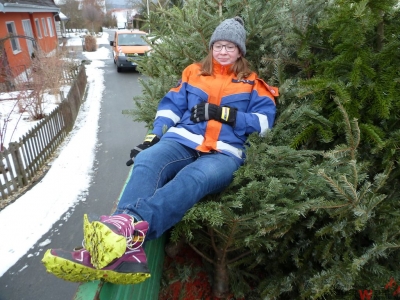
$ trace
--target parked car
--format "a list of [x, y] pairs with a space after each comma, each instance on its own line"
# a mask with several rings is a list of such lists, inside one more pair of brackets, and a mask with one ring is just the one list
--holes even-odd
[[119, 30], [115, 32], [114, 40], [109, 42], [112, 48], [114, 63], [117, 67], [117, 71], [119, 72], [123, 69], [131, 69], [136, 70], [137, 65], [137, 61], [147, 53], [152, 48], [146, 42], [143, 37], [147, 36], [147, 33], [142, 31], [136, 30]]
[[126, 27], [125, 22], [118, 22], [117, 25], [117, 29], [119, 30], [127, 28]]

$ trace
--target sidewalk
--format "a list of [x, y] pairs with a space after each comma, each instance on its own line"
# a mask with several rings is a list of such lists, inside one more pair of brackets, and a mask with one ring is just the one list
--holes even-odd
[[[83, 60], [88, 58], [82, 54], [83, 50], [84, 38], [80, 36], [84, 33], [68, 33], [67, 36], [59, 40], [59, 45], [61, 49], [65, 49], [68, 53], [68, 57]], [[106, 33], [101, 36], [96, 38], [97, 40], [97, 45], [99, 46], [102, 44], [109, 44], [108, 39], [108, 34]]]

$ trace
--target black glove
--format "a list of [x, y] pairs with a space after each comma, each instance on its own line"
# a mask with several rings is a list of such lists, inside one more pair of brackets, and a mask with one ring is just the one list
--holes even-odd
[[232, 108], [225, 106], [220, 106], [212, 104], [205, 102], [196, 105], [192, 108], [191, 113], [192, 113], [190, 118], [193, 122], [197, 123], [199, 122], [211, 120], [211, 119], [234, 126], [236, 120], [237, 112], [237, 108]]
[[139, 153], [143, 150], [144, 150], [150, 147], [155, 144], [160, 140], [158, 136], [154, 134], [148, 134], [145, 138], [144, 142], [133, 149], [131, 150], [130, 155], [130, 161], [129, 159], [126, 163], [127, 166], [131, 166], [133, 163], [134, 159], [137, 155]]

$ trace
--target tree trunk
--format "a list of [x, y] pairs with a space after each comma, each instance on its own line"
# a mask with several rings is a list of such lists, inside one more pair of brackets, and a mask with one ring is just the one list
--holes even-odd
[[226, 253], [225, 253], [221, 251], [217, 251], [216, 254], [215, 266], [214, 273], [213, 294], [215, 297], [222, 298], [226, 296], [229, 292], [229, 277], [226, 259]]

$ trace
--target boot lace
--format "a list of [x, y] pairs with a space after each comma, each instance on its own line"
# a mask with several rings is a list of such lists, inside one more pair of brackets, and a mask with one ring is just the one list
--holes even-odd
[[[114, 215], [116, 216], [113, 216], [109, 219], [104, 221], [104, 223], [108, 223], [113, 225], [118, 228], [120, 233], [124, 235], [126, 239], [127, 248], [131, 250], [135, 250], [139, 248], [143, 245], [145, 233], [141, 230], [135, 229], [135, 227], [132, 223], [133, 218], [129, 219], [123, 216], [118, 215]], [[128, 225], [126, 224], [129, 223]]]

